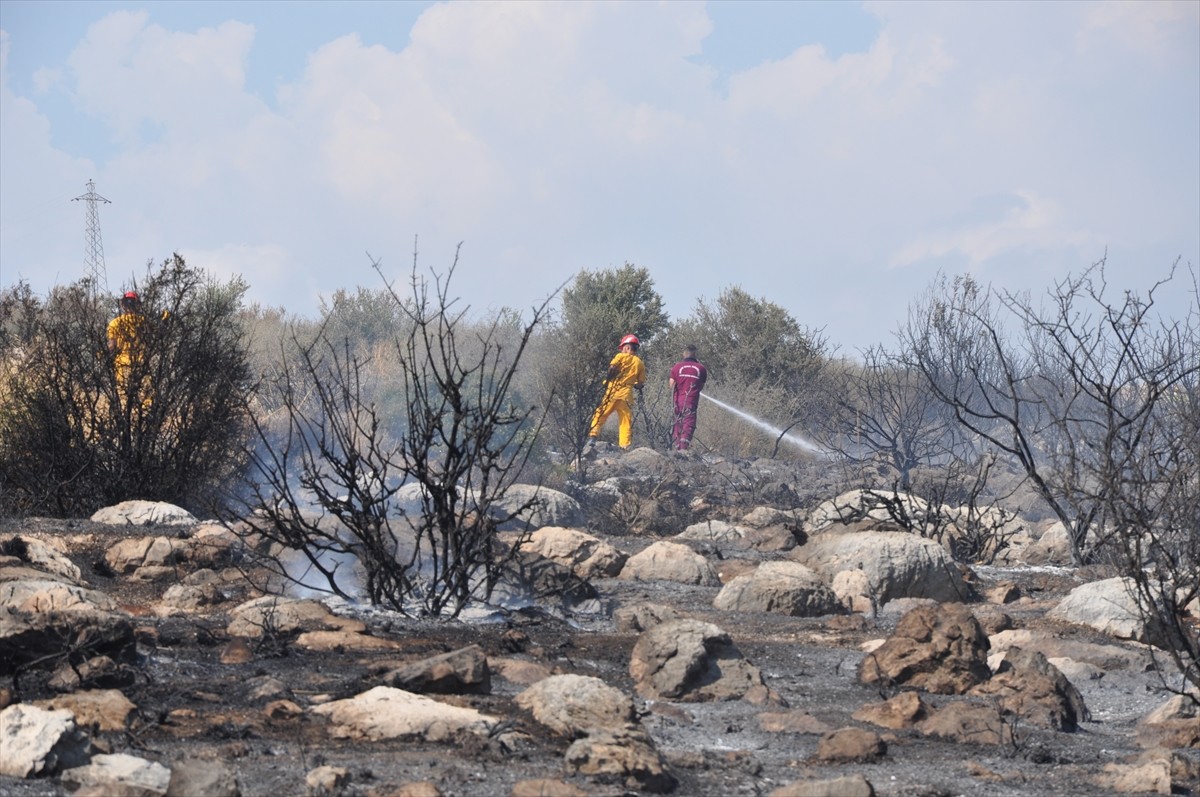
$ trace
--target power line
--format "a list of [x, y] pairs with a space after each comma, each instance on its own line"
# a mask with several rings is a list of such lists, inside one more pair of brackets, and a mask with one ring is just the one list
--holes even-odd
[[97, 204], [101, 202], [108, 203], [111, 201], [95, 193], [94, 181], [90, 179], [86, 185], [88, 189], [87, 193], [73, 199], [72, 201], [84, 200], [87, 204], [85, 262], [87, 269], [87, 275], [90, 279], [93, 293], [102, 288], [107, 293], [108, 289], [103, 247]]

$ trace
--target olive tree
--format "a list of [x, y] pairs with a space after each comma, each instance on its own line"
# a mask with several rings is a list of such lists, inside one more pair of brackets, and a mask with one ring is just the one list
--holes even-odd
[[[780, 430], [808, 429], [823, 412], [822, 401], [826, 393], [819, 385], [824, 378], [830, 352], [822, 331], [804, 327], [784, 308], [764, 298], [755, 298], [737, 286], [724, 289], [714, 301], [698, 300], [692, 314], [678, 322], [669, 332], [669, 354], [674, 359], [685, 344], [696, 344], [710, 375], [705, 392]], [[696, 440], [729, 449], [733, 453], [774, 453], [765, 444], [772, 439], [759, 429], [739, 424], [732, 415], [723, 415], [720, 424], [700, 423]]]
[[648, 344], [668, 326], [669, 318], [663, 307], [663, 300], [654, 288], [654, 283], [647, 269], [627, 263], [618, 269], [579, 272], [571, 283], [562, 290], [562, 324], [578, 343], [592, 346], [591, 354], [607, 362], [619, 338], [630, 333], [638, 335], [643, 344]]
[[[619, 340], [626, 334], [636, 334], [643, 343], [639, 355], [645, 359], [647, 350], [669, 325], [669, 319], [647, 269], [627, 263], [619, 269], [580, 272], [562, 291], [561, 313], [555, 323], [549, 324], [538, 337], [532, 391], [548, 412], [545, 433], [547, 443], [578, 461], [585, 445], [593, 413], [603, 397], [603, 381]], [[647, 417], [643, 406], [639, 411], [642, 418]]]

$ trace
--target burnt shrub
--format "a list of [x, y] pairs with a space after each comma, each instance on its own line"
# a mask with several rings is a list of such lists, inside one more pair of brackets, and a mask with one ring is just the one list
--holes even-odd
[[162, 500], [196, 511], [207, 506], [241, 467], [240, 444], [245, 434], [250, 376], [245, 338], [237, 316], [246, 287], [239, 279], [221, 284], [175, 255], [156, 267], [149, 263], [143, 283], [132, 286], [140, 298], [136, 352], [121, 375], [109, 347], [106, 328], [115, 311], [111, 297], [97, 292], [87, 280], [55, 289], [43, 300], [20, 284], [0, 298], [4, 310], [0, 354], [0, 511], [12, 515], [86, 516], [103, 506], [129, 499]]

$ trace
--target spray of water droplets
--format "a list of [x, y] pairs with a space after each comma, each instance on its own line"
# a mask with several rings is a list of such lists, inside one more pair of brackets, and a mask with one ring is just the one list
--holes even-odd
[[706, 393], [701, 393], [701, 397], [710, 401], [722, 408], [739, 416], [753, 424], [771, 433], [776, 437], [812, 453], [820, 455], [827, 455], [826, 451], [814, 443], [794, 434], [786, 433], [782, 430], [755, 417], [746, 412], [710, 396]]

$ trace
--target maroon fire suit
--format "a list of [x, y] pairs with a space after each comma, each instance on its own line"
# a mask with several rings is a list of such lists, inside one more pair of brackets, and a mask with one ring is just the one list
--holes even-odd
[[680, 450], [688, 449], [696, 427], [696, 416], [701, 393], [707, 380], [707, 368], [694, 357], [686, 357], [671, 368], [670, 383], [673, 394], [674, 421], [672, 433], [673, 444]]

